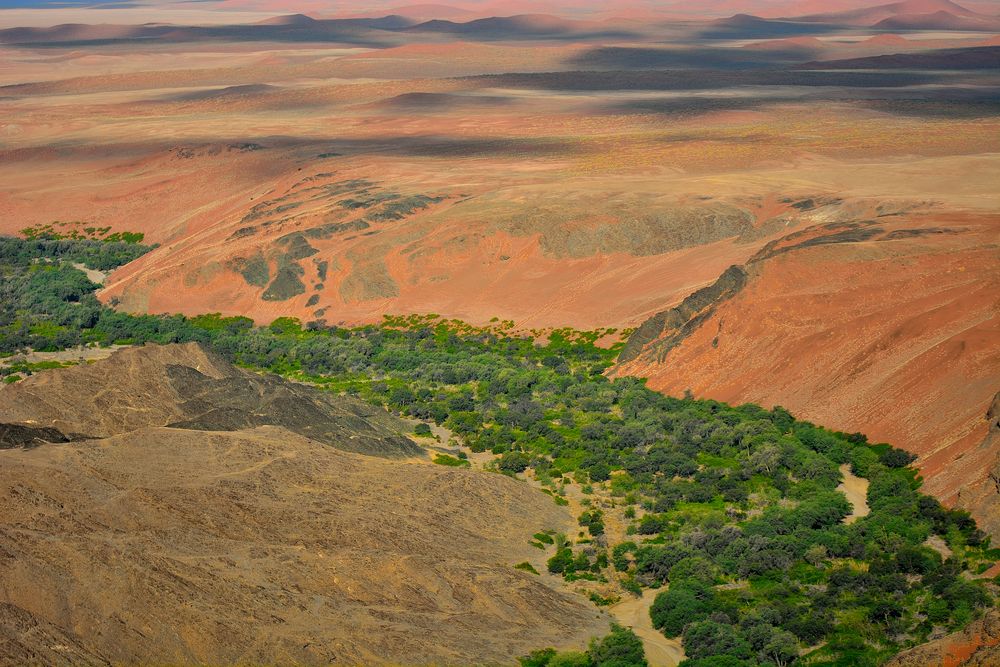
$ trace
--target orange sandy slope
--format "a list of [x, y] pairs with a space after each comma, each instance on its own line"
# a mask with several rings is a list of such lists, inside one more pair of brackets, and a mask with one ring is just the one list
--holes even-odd
[[730, 300], [722, 302], [692, 334], [658, 361], [649, 353], [616, 369], [618, 373], [650, 377], [650, 386], [675, 395], [689, 388], [694, 394], [736, 403], [749, 402], [784, 406], [801, 417], [844, 431], [862, 431], [875, 441], [887, 441], [918, 454], [926, 490], [947, 502], [971, 508], [985, 528], [995, 533], [1000, 527], [1000, 498], [990, 474], [1000, 460], [996, 441], [987, 442], [987, 411], [998, 389], [1000, 358], [1000, 214], [944, 212], [931, 210], [874, 220], [883, 233], [867, 241], [800, 248], [751, 264], [747, 286]]

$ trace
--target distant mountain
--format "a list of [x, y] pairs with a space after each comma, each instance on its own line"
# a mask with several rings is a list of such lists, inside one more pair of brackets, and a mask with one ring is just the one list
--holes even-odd
[[158, 24], [130, 25], [98, 25], [70, 24], [44, 28], [14, 28], [0, 31], [0, 43], [48, 43], [107, 42], [137, 40], [192, 41], [222, 40], [245, 41], [337, 41], [375, 46], [388, 46], [394, 44], [392, 32], [436, 33], [460, 36], [466, 39], [523, 39], [577, 37], [630, 37], [632, 33], [602, 22], [572, 20], [544, 14], [528, 14], [477, 19], [465, 22], [436, 19], [420, 22], [406, 16], [395, 14], [372, 18], [315, 19], [302, 13], [269, 18], [255, 24], [203, 26], [189, 26]]
[[799, 37], [783, 38], [751, 43], [743, 47], [744, 49], [766, 51], [799, 52], [813, 52], [821, 49], [825, 47], [824, 42], [814, 37], [804, 36], [806, 37]]
[[400, 30], [413, 25], [417, 22], [403, 15], [391, 14], [380, 17], [373, 17], [333, 19], [315, 19], [303, 14], [292, 14], [266, 19], [255, 25], [277, 26], [291, 28], [299, 28], [313, 30], [355, 28], [359, 27], [386, 30]]
[[871, 26], [887, 19], [902, 16], [933, 14], [941, 12], [956, 16], [972, 18], [980, 18], [984, 16], [966, 8], [950, 0], [901, 0], [903, 1], [845, 11], [814, 14], [796, 18], [801, 21]]
[[943, 10], [938, 12], [919, 14], [902, 14], [891, 17], [878, 22], [873, 27], [880, 30], [944, 30], [967, 31], [987, 31], [1000, 29], [1000, 20], [974, 16], [958, 15]]
[[153, 37], [168, 33], [177, 27], [156, 24], [136, 25], [92, 24], [74, 24], [62, 24], [49, 27], [18, 27], [0, 30], [0, 42], [11, 43], [61, 42], [131, 39], [138, 37]]
[[429, 21], [414, 26], [409, 30], [424, 32], [436, 32], [465, 35], [487, 35], [510, 34], [539, 35], [560, 35], [574, 32], [574, 22], [551, 15], [533, 14], [505, 17], [492, 17], [463, 22], [456, 22], [438, 19]]
[[977, 16], [977, 13], [970, 10], [950, 0], [904, 0], [885, 6], [892, 9], [899, 14], [933, 13], [934, 12], [943, 11], [962, 16]]
[[766, 19], [758, 16], [746, 14], [738, 14], [731, 17], [711, 21], [708, 28], [701, 33], [701, 37], [735, 39], [754, 39], [790, 37], [820, 33], [828, 30], [825, 26], [782, 19]]
[[762, 25], [767, 25], [773, 22], [771, 19], [766, 19], [753, 15], [740, 13], [730, 17], [712, 21], [712, 25], [723, 27], [741, 28], [749, 28]]
[[498, 39], [584, 37], [604, 36], [609, 37], [628, 37], [631, 33], [600, 22], [572, 20], [546, 14], [521, 14], [507, 17], [498, 16], [463, 22], [457, 22], [446, 20], [433, 20], [415, 25], [406, 30], [413, 32], [429, 32], [459, 35], [467, 39]]
[[142, 40], [155, 40], [176, 42], [221, 40], [236, 41], [328, 41], [373, 46], [388, 45], [391, 39], [387, 32], [402, 30], [414, 25], [414, 21], [403, 16], [391, 15], [375, 18], [333, 19], [319, 20], [300, 13], [270, 18], [253, 24], [194, 26], [159, 24], [123, 25], [96, 24], [67, 24], [44, 28], [23, 27], [0, 30], [0, 43], [36, 44], [41, 43], [85, 43]]
[[440, 4], [427, 3], [425, 4], [415, 4], [395, 7], [390, 10], [392, 14], [404, 16], [409, 18], [423, 21], [437, 19], [459, 19], [475, 17], [475, 13], [466, 9]]
[[375, 18], [370, 18], [334, 20], [324, 22], [333, 25], [349, 25], [360, 26], [383, 30], [400, 30], [416, 25], [416, 21], [408, 17], [396, 14], [391, 14], [386, 16]]
[[317, 23], [317, 20], [304, 14], [292, 14], [268, 18], [258, 22], [258, 25], [298, 26], [311, 26]]

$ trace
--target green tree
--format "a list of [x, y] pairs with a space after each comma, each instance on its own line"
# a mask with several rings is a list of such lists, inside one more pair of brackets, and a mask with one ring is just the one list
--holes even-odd
[[753, 654], [749, 644], [736, 628], [731, 625], [710, 620], [692, 622], [685, 628], [683, 636], [683, 644], [686, 656], [696, 659], [716, 656], [727, 655], [742, 660], [752, 659]]
[[556, 656], [557, 652], [554, 648], [546, 648], [533, 651], [526, 656], [519, 658], [521, 667], [547, 667], [550, 663], [552, 658]]
[[593, 667], [589, 656], [583, 652], [568, 651], [558, 653], [549, 660], [548, 667]]
[[655, 628], [659, 629], [668, 637], [680, 636], [687, 624], [706, 619], [716, 608], [716, 598], [714, 590], [709, 585], [694, 579], [672, 582], [668, 590], [657, 595], [650, 610], [651, 619]]
[[532, 456], [524, 452], [507, 452], [501, 456], [497, 463], [498, 469], [502, 472], [510, 474], [520, 473], [528, 468], [532, 460]]
[[588, 650], [588, 654], [594, 667], [646, 667], [647, 663], [642, 642], [631, 629], [614, 624], [610, 633], [601, 639], [595, 639], [591, 641]]
[[799, 656], [799, 644], [797, 638], [791, 633], [784, 630], [776, 629], [767, 643], [762, 650], [762, 654], [767, 658], [771, 660], [779, 667], [786, 667]]
[[550, 573], [557, 574], [563, 573], [572, 568], [574, 561], [574, 555], [571, 549], [567, 547], [559, 547], [556, 552], [547, 562], [547, 568]]

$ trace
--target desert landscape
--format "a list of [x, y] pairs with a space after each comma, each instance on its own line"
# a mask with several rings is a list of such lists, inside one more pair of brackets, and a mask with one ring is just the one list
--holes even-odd
[[[595, 610], [504, 565], [532, 556], [526, 537], [542, 526], [562, 527], [570, 517], [544, 497], [505, 477], [392, 461], [422, 455], [415, 443], [398, 435], [380, 413], [357, 401], [337, 400], [304, 388], [263, 382], [190, 344], [178, 348], [139, 348], [118, 353], [106, 361], [20, 384], [6, 395], [0, 418], [6, 423], [31, 417], [73, 435], [72, 445], [10, 452], [4, 460], [4, 586], [2, 661], [13, 664], [29, 658], [37, 664], [130, 662], [139, 654], [158, 662], [208, 664], [432, 662], [475, 664], [504, 660], [514, 646], [524, 652], [546, 643], [571, 647], [607, 627]], [[37, 532], [42, 527], [71, 536], [56, 549]], [[107, 389], [81, 405], [81, 387], [110, 381]], [[197, 385], [205, 383], [209, 400], [225, 396], [226, 408], [202, 406]], [[309, 433], [311, 424], [336, 423], [341, 433]], [[272, 406], [269, 414], [256, 413], [255, 395], [263, 395]], [[57, 617], [83, 641], [47, 621]], [[498, 629], [493, 641], [479, 630], [484, 626]], [[63, 593], [38, 597], [38, 590]], [[58, 402], [77, 405], [76, 414]]]
[[[755, 257], [767, 244], [824, 224], [878, 222], [885, 245], [864, 236], [808, 251], [825, 256], [823, 266], [798, 252], [757, 263], [768, 303], [728, 317], [729, 332], [755, 351], [684, 347], [654, 366], [621, 365], [669, 390], [728, 400], [780, 404], [808, 418], [903, 446], [919, 454], [930, 481], [982, 441], [1000, 367], [996, 298], [1000, 121], [997, 104], [1000, 18], [946, 2], [920, 1], [785, 20], [750, 17], [665, 19], [655, 24], [629, 16], [592, 19], [534, 15], [454, 21], [389, 13], [387, 17], [315, 19], [306, 15], [278, 15], [248, 24], [175, 26], [98, 24], [8, 28], [0, 33], [1, 230], [10, 233], [63, 220], [143, 233], [158, 249], [110, 277], [101, 299], [132, 312], [247, 315], [264, 324], [281, 315], [345, 325], [379, 321], [383, 314], [436, 313], [481, 325], [496, 316], [524, 327], [632, 328]], [[981, 520], [997, 521], [991, 452], [933, 483], [940, 497], [974, 509]], [[766, 324], [792, 305], [808, 323]], [[714, 340], [725, 313], [700, 328], [706, 341]], [[842, 307], [820, 296], [806, 305], [801, 293], [839, 293]], [[821, 339], [828, 359], [799, 359]], [[869, 351], [883, 348], [899, 357], [873, 365]], [[829, 388], [803, 391], [802, 375]], [[854, 312], [859, 299], [872, 307], [869, 314]]]
[[[463, 322], [456, 335], [521, 336], [545, 346], [564, 328], [593, 333], [608, 381], [638, 379], [667, 396], [785, 409], [800, 420], [907, 451], [927, 493], [949, 508], [966, 510], [994, 541], [1000, 538], [1000, 8], [992, 1], [751, 0], [596, 2], [457, 1], [438, 4], [240, 0], [169, 2], [141, 0], [111, 7], [26, 1], [0, 11], [0, 234], [31, 240], [136, 243], [149, 248], [102, 266], [80, 260], [103, 307], [127, 316], [248, 318], [247, 328], [293, 317], [304, 331], [350, 331], [412, 316]], [[240, 451], [240, 466], [258, 465], [257, 446], [300, 462], [325, 445], [321, 472], [354, 466], [346, 487], [365, 479], [434, 476], [423, 447], [392, 414], [345, 415], [341, 406], [313, 403], [277, 384], [201, 387], [199, 397], [162, 397], [134, 387], [135, 405], [116, 393], [96, 405], [75, 403], [75, 390], [49, 388], [41, 372], [0, 393], [0, 422], [48, 424], [73, 441], [55, 453], [10, 452], [1, 503], [19, 515], [18, 480], [84, 466], [100, 479], [160, 439], [179, 451], [199, 445], [187, 431], [226, 430], [194, 482], [202, 494], [237, 464], [217, 452]], [[214, 636], [124, 637], [98, 624], [101, 600], [67, 597], [27, 611], [22, 598], [2, 600], [74, 647], [76, 661], [287, 662], [507, 663], [535, 648], [580, 649], [612, 619], [558, 580], [490, 608], [496, 632], [474, 648], [465, 630], [451, 626], [436, 645], [409, 637], [442, 626], [440, 607], [400, 622], [398, 641], [365, 647], [363, 622], [339, 645], [296, 641], [319, 631], [301, 618], [267, 640], [281, 651], [233, 652]], [[477, 471], [456, 470], [479, 497], [524, 493], [492, 518], [518, 535], [574, 523], [540, 493], [478, 481]], [[309, 355], [253, 348], [251, 361], [234, 345], [231, 360], [316, 382]], [[478, 535], [445, 523], [414, 551], [435, 559], [434, 540], [459, 541], [467, 551], [453, 557], [475, 562], [496, 536]], [[393, 553], [378, 567], [417, 573], [422, 587], [457, 587], [464, 560], [445, 575]], [[6, 546], [6, 591], [40, 576], [42, 554]], [[281, 421], [265, 410], [216, 404], [212, 429], [191, 421], [209, 414], [203, 403], [223, 391], [246, 403], [276, 392]], [[455, 597], [461, 609], [501, 595], [511, 573], [490, 572]], [[61, 344], [9, 346], [35, 355], [17, 363], [80, 363]], [[101, 344], [186, 341], [188, 333], [127, 335], [102, 332]], [[385, 622], [418, 601], [398, 592], [382, 592]], [[494, 547], [506, 562], [532, 561], [523, 538]], [[23, 336], [56, 334], [23, 321], [23, 312], [0, 323]], [[164, 521], [156, 501], [133, 519], [148, 530]], [[81, 507], [89, 519], [63, 517], [53, 531], [78, 530], [99, 510]], [[162, 371], [122, 371], [131, 381], [162, 383]], [[653, 590], [633, 625], [644, 640]], [[126, 559], [155, 545], [155, 541], [116, 546]], [[391, 442], [370, 450], [367, 429], [378, 427]], [[78, 571], [101, 558], [91, 545], [79, 553]], [[422, 516], [432, 498], [415, 494], [407, 510]], [[239, 473], [240, 483], [261, 488], [259, 468]], [[103, 644], [63, 636], [71, 626], [78, 635], [101, 631]], [[365, 463], [358, 453], [423, 461]], [[253, 614], [280, 616], [269, 597]], [[455, 446], [474, 445], [471, 433], [456, 431]], [[270, 484], [295, 486], [304, 471]], [[318, 595], [315, 581], [292, 596]], [[420, 418], [388, 400], [388, 411]], [[355, 490], [331, 489], [329, 503]], [[296, 496], [271, 499], [300, 507]]]

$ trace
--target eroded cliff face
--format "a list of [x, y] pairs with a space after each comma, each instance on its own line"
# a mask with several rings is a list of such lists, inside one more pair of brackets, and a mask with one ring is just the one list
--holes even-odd
[[916, 453], [926, 489], [950, 505], [968, 508], [989, 533], [1000, 535], [1000, 467], [995, 398], [1000, 381], [1000, 215], [972, 212], [944, 212], [933, 206], [875, 208], [859, 216], [804, 228], [767, 244], [744, 265], [727, 270], [714, 284], [691, 295], [677, 306], [656, 315], [635, 331], [612, 374], [648, 377], [650, 387], [675, 395], [690, 390], [697, 396], [727, 401], [782, 405], [800, 417], [840, 430], [865, 432], [873, 441], [886, 441]]
[[[985, 429], [985, 435], [979, 443], [962, 457], [963, 461], [957, 472], [946, 472], [929, 482], [933, 486], [953, 484], [960, 485], [956, 494], [956, 503], [964, 507], [973, 508], [983, 528], [995, 537], [1000, 535], [1000, 391], [994, 397], [989, 409], [984, 416], [984, 423], [974, 430], [972, 437]], [[985, 479], [980, 480], [976, 469], [981, 466], [985, 471]], [[967, 482], [964, 486], [961, 479], [950, 479], [972, 473]]]
[[668, 352], [681, 343], [714, 313], [717, 306], [736, 295], [747, 283], [747, 271], [743, 267], [734, 265], [727, 269], [718, 280], [686, 297], [679, 305], [669, 310], [658, 313], [643, 323], [628, 339], [619, 356], [619, 363], [624, 363], [638, 358], [646, 351], [655, 347], [656, 359], [663, 360]]

